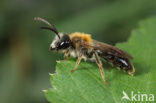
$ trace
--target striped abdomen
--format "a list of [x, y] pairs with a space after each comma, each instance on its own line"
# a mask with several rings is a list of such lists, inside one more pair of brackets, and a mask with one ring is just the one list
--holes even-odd
[[121, 68], [122, 69], [126, 71], [129, 71], [127, 72], [131, 75], [133, 75], [134, 71], [134, 68], [129, 59], [125, 57], [121, 57], [116, 55], [105, 53], [98, 52], [99, 56], [106, 60], [107, 61], [113, 64], [113, 65], [117, 65], [116, 66]]

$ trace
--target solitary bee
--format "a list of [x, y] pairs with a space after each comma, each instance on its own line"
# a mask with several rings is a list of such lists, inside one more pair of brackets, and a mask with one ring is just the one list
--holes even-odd
[[85, 60], [95, 61], [97, 64], [100, 70], [102, 78], [105, 84], [108, 85], [107, 81], [105, 79], [102, 65], [101, 58], [118, 67], [126, 71], [127, 71], [132, 77], [135, 71], [135, 70], [132, 63], [131, 64], [130, 59], [134, 58], [131, 55], [124, 51], [120, 49], [105, 43], [97, 41], [91, 38], [92, 37], [88, 34], [77, 32], [69, 34], [66, 34], [58, 32], [54, 25], [49, 23], [49, 22], [39, 17], [35, 17], [34, 20], [40, 21], [45, 23], [46, 24], [50, 26], [48, 27], [41, 27], [41, 29], [47, 29], [53, 31], [56, 35], [50, 46], [51, 51], [60, 51], [65, 54], [64, 55], [65, 60], [68, 60], [68, 57], [69, 55], [73, 57], [78, 57], [75, 67], [69, 72], [71, 72], [75, 71], [83, 58]]

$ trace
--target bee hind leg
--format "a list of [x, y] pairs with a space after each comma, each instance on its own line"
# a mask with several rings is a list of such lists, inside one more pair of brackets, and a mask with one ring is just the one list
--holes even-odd
[[78, 59], [77, 59], [75, 67], [69, 72], [74, 72], [76, 70], [82, 59], [82, 55], [79, 55]]
[[102, 78], [105, 84], [108, 85], [108, 83], [105, 79], [104, 73], [103, 70], [102, 63], [97, 53], [95, 51], [94, 55], [95, 55], [96, 62], [100, 70]]

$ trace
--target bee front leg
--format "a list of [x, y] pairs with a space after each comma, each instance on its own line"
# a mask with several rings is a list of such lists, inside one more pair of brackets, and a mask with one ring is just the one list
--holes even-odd
[[76, 70], [82, 59], [82, 54], [79, 54], [79, 56], [76, 62], [76, 63], [75, 67], [69, 72], [72, 72]]
[[104, 73], [103, 70], [102, 63], [97, 53], [97, 52], [94, 53], [96, 61], [96, 62], [99, 67], [101, 74], [103, 80], [106, 85], [108, 85], [108, 83], [105, 79]]
[[69, 50], [66, 50], [64, 54], [64, 59], [67, 60], [68, 60]]

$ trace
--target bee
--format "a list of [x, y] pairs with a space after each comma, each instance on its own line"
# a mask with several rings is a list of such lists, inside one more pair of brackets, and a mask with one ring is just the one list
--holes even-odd
[[67, 60], [68, 60], [68, 56], [75, 57], [73, 58], [77, 57], [78, 58], [76, 62], [75, 67], [69, 72], [73, 72], [76, 70], [82, 59], [91, 61], [96, 62], [100, 70], [102, 78], [105, 84], [108, 85], [108, 83], [105, 79], [103, 68], [102, 64], [101, 59], [103, 59], [112, 64], [126, 71], [132, 76], [134, 75], [135, 69], [133, 65], [130, 61], [133, 57], [131, 55], [124, 51], [118, 48], [102, 42], [97, 41], [91, 38], [91, 35], [89, 34], [78, 32], [73, 33], [69, 34], [65, 34], [57, 31], [57, 30], [53, 24], [51, 24], [47, 21], [46, 20], [39, 17], [36, 17], [33, 19], [44, 23], [48, 25], [50, 27], [41, 27], [41, 29], [45, 29], [50, 30], [56, 34], [56, 35], [50, 46], [50, 50], [53, 51], [59, 51], [63, 53], [64, 53], [64, 59]]

